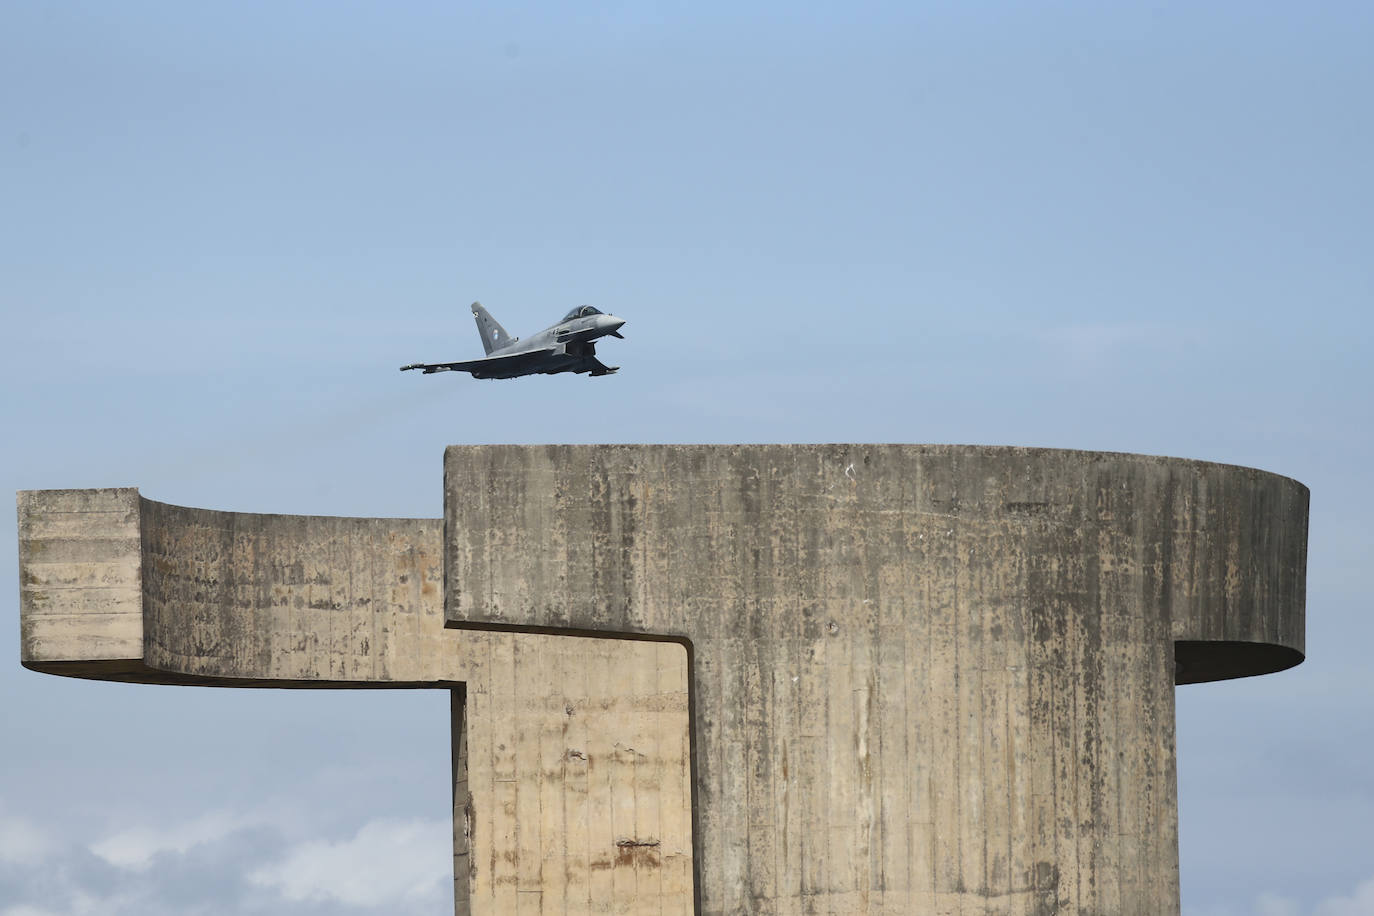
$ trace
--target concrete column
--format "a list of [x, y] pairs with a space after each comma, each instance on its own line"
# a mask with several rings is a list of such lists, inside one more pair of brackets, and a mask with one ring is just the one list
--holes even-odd
[[1179, 909], [1173, 684], [1278, 671], [1302, 659], [1307, 491], [1295, 481], [1248, 469], [1144, 456], [1004, 448], [901, 446], [454, 446], [445, 454], [446, 618], [450, 627], [677, 639], [690, 647], [697, 888], [701, 913], [1161, 913]]

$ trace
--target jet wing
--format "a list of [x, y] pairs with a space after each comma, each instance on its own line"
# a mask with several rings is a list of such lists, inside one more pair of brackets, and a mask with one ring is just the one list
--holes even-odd
[[508, 355], [501, 355], [466, 361], [432, 364], [413, 364], [401, 367], [401, 371], [420, 369], [426, 374], [444, 371], [459, 371], [483, 373], [518, 371], [527, 368], [554, 353], [554, 348], [542, 348]]

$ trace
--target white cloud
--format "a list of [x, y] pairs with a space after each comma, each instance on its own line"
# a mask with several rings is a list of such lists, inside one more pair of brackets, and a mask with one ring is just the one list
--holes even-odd
[[1341, 896], [1329, 898], [1318, 905], [1313, 916], [1374, 916], [1374, 877], [1361, 883], [1350, 897]]
[[242, 813], [217, 811], [176, 822], [150, 825], [129, 822], [87, 847], [58, 841], [25, 819], [0, 814], [0, 848], [5, 855], [0, 885], [0, 916], [207, 916], [234, 913], [282, 916], [344, 910], [371, 913], [439, 911], [451, 904], [452, 836], [448, 820], [379, 819], [349, 833], [305, 833], [319, 829], [294, 817], [289, 807], [278, 804]]
[[139, 826], [118, 832], [90, 846], [90, 851], [108, 863], [120, 868], [142, 871], [150, 867], [158, 855], [170, 852], [182, 854], [197, 846], [218, 841], [236, 832], [264, 824], [264, 817], [252, 815], [236, 815], [225, 812], [212, 812], [191, 821], [166, 827]]
[[[1255, 916], [1374, 916], [1374, 877], [1359, 884], [1350, 896], [1339, 895], [1326, 897], [1311, 907], [1305, 906], [1296, 900], [1271, 893], [1260, 894], [1255, 900], [1249, 912]], [[1189, 916], [1201, 916], [1215, 914], [1221, 916], [1230, 910], [1202, 910], [1188, 909]]]
[[28, 820], [18, 817], [0, 815], [0, 864], [7, 864], [27, 866], [35, 865], [47, 858], [56, 849], [57, 844], [48, 833]]
[[452, 825], [446, 821], [382, 819], [365, 824], [352, 839], [335, 843], [320, 841], [306, 842], [288, 850], [281, 862], [251, 871], [248, 879], [258, 886], [276, 888], [287, 900], [336, 902], [361, 908], [415, 901], [448, 892], [452, 869]]
[[130, 916], [137, 913], [147, 913], [147, 907], [140, 901], [126, 894], [117, 894], [113, 896], [99, 896], [77, 888], [66, 891], [67, 901], [57, 910], [25, 903], [8, 907], [0, 911], [0, 916]]

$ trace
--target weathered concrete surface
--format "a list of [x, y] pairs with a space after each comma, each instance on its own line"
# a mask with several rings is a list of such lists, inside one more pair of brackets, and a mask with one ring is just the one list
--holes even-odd
[[138, 494], [133, 490], [58, 490], [18, 493], [19, 553], [21, 609], [21, 656], [24, 664], [44, 671], [46, 666], [63, 665], [73, 672], [79, 668], [95, 676], [133, 666], [142, 656], [141, 562]]
[[1126, 455], [966, 446], [702, 446], [452, 447], [445, 456], [445, 520], [353, 519], [239, 514], [159, 505], [130, 490], [49, 491], [19, 494], [22, 660], [30, 669], [84, 677], [222, 686], [439, 687], [452, 690], [456, 912], [690, 912], [711, 913], [1158, 913], [1178, 910], [1173, 684], [1278, 671], [1302, 660], [1307, 491], [1294, 481], [1249, 469]]
[[141, 499], [135, 489], [19, 493], [22, 662], [34, 670], [82, 677], [163, 683], [274, 687], [438, 687], [453, 689], [456, 913], [595, 912], [682, 913], [692, 909], [685, 649], [677, 644], [444, 630], [442, 608], [441, 521], [256, 515], [181, 508]]
[[1294, 481], [1250, 469], [1144, 456], [1001, 448], [902, 446], [451, 446], [446, 455], [446, 613], [450, 626], [672, 637], [691, 645], [697, 862], [701, 913], [1160, 913], [1179, 911], [1173, 684], [1278, 671], [1302, 660], [1307, 490]]

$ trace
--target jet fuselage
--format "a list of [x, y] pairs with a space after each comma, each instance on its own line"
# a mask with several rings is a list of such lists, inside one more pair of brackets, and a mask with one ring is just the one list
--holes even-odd
[[595, 340], [607, 336], [621, 337], [618, 330], [626, 323], [622, 318], [602, 313], [589, 305], [572, 309], [560, 322], [525, 339], [511, 338], [479, 303], [474, 302], [471, 309], [488, 356], [482, 359], [438, 364], [410, 364], [401, 370], [420, 369], [426, 374], [444, 371], [465, 371], [480, 379], [510, 378], [533, 374], [588, 373], [594, 376], [613, 374], [619, 368], [606, 366], [595, 357]]

